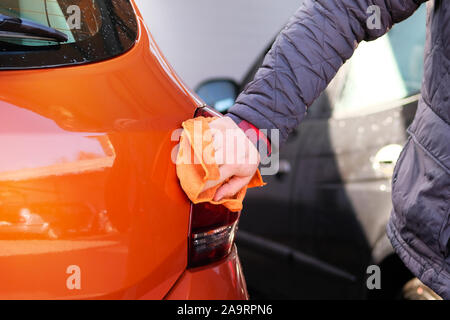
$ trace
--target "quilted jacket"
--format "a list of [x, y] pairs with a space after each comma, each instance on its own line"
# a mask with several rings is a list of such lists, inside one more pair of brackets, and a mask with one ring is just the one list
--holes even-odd
[[[392, 188], [393, 209], [387, 232], [395, 251], [414, 274], [444, 298], [450, 299], [450, 227], [449, 214], [450, 192], [450, 82], [449, 78], [450, 42], [450, 0], [431, 0], [427, 2], [428, 9], [423, 86], [416, 116], [408, 130], [410, 137], [398, 161], [393, 175]], [[297, 127], [306, 114], [308, 108], [326, 87], [346, 60], [350, 58], [360, 42], [374, 40], [389, 31], [391, 27], [412, 15], [425, 0], [306, 0], [279, 35], [253, 80], [246, 87], [230, 110], [228, 115], [237, 122], [245, 120], [261, 129], [279, 129], [281, 142], [285, 141], [290, 132]], [[368, 22], [374, 12], [373, 5], [378, 7], [380, 23], [375, 27]]]

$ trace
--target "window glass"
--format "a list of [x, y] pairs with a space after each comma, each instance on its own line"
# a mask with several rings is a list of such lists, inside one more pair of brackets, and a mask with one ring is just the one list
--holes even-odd
[[56, 66], [100, 61], [120, 54], [132, 47], [137, 37], [137, 23], [134, 12], [129, 0], [1, 0], [0, 5], [0, 14], [10, 17], [28, 20], [41, 25], [55, 29], [67, 35], [68, 41], [64, 42], [50, 41], [17, 36], [11, 37], [6, 31], [6, 34], [0, 25], [0, 68], [7, 69], [19, 69]]
[[343, 87], [334, 109], [339, 112], [356, 111], [411, 96], [420, 92], [423, 69], [423, 55], [425, 39], [425, 21], [426, 9], [423, 5], [411, 18], [397, 25], [386, 35], [374, 41], [361, 43], [351, 59], [347, 63], [342, 72], [346, 73]]

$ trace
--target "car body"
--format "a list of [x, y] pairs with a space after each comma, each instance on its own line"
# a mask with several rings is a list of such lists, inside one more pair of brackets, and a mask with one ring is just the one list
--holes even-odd
[[80, 1], [78, 9], [63, 0], [49, 2], [45, 8], [33, 0], [5, 0], [0, 7], [0, 14], [17, 15], [24, 19], [49, 25], [69, 35], [67, 42], [58, 42], [39, 31], [18, 36], [4, 31], [0, 45], [0, 299], [247, 299], [247, 290], [232, 236], [227, 243], [227, 254], [210, 261], [188, 265], [196, 208], [189, 201], [180, 187], [171, 157], [177, 142], [173, 135], [184, 120], [193, 117], [195, 111], [208, 112], [202, 101], [186, 87], [166, 61], [154, 41], [133, 1], [125, 0], [110, 0]]
[[[392, 298], [400, 295], [404, 284], [413, 277], [394, 253], [386, 234], [386, 227], [392, 206], [391, 197], [391, 179], [396, 160], [407, 138], [406, 129], [414, 117], [420, 92], [423, 64], [423, 51], [425, 39], [425, 8], [420, 8], [413, 17], [396, 26], [386, 35], [370, 43], [361, 43], [354, 55], [339, 71], [326, 90], [308, 110], [308, 115], [280, 149], [278, 174], [264, 177], [268, 185], [260, 190], [248, 190], [237, 239], [251, 294], [258, 298], [331, 299]], [[240, 85], [226, 79], [212, 79], [199, 86], [197, 91], [206, 102], [224, 112], [232, 105], [235, 97], [228, 92], [238, 93], [252, 79], [263, 60], [264, 52]], [[370, 265], [379, 266], [381, 271], [381, 290], [369, 290], [365, 281], [372, 275]]]

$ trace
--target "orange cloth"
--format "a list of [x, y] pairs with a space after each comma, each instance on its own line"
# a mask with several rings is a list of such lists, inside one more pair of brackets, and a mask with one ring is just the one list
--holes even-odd
[[[198, 117], [181, 123], [184, 130], [181, 136], [177, 158], [176, 170], [181, 186], [191, 201], [195, 204], [204, 202], [208, 202], [212, 204], [222, 204], [231, 211], [236, 212], [241, 211], [243, 206], [242, 203], [248, 188], [257, 187], [265, 185], [258, 169], [249, 184], [243, 188], [234, 196], [230, 198], [225, 198], [217, 202], [213, 200], [216, 190], [227, 181], [225, 181], [216, 186], [201, 192], [207, 180], [218, 180], [220, 177], [219, 167], [215, 161], [212, 135], [209, 129], [209, 123], [217, 119], [217, 117], [206, 118], [204, 117]], [[194, 130], [197, 136], [194, 140]]]

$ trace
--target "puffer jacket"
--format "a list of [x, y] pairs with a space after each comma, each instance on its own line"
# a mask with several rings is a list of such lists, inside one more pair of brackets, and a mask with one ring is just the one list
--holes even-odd
[[[414, 274], [444, 298], [450, 300], [450, 226], [449, 215], [450, 193], [450, 81], [449, 77], [450, 43], [450, 0], [428, 0], [428, 8], [423, 87], [416, 116], [408, 130], [410, 137], [398, 161], [393, 175], [392, 188], [393, 209], [387, 232], [395, 251]], [[270, 129], [279, 129], [281, 144], [285, 141], [290, 132], [297, 127], [306, 114], [307, 109], [326, 87], [346, 60], [350, 58], [360, 42], [373, 40], [385, 34], [393, 25], [411, 16], [425, 0], [306, 0], [277, 38], [253, 81], [249, 83], [240, 95], [228, 115], [237, 122], [245, 120], [259, 128]], [[380, 24], [375, 28], [367, 22], [375, 12], [368, 8], [375, 5], [379, 10]]]

